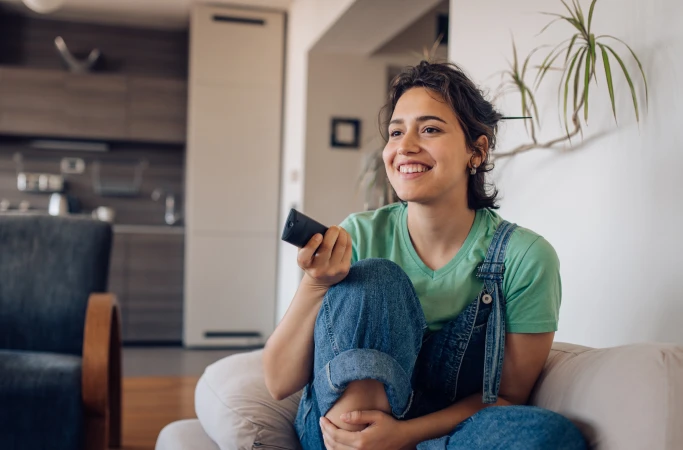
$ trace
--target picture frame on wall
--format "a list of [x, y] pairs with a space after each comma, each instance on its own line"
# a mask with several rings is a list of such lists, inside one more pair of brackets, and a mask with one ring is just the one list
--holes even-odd
[[332, 118], [331, 123], [331, 129], [330, 144], [333, 148], [356, 149], [360, 148], [361, 122], [359, 119], [349, 118]]

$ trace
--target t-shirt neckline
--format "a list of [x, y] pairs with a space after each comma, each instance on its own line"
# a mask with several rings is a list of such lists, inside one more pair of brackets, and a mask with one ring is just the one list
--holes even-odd
[[482, 210], [476, 210], [473, 224], [463, 244], [460, 249], [452, 259], [445, 265], [437, 270], [433, 270], [424, 263], [417, 253], [412, 243], [409, 232], [407, 222], [408, 214], [407, 216], [408, 205], [404, 204], [402, 208], [399, 221], [404, 248], [406, 248], [414, 263], [428, 276], [434, 280], [446, 274], [454, 269], [469, 253], [474, 243], [477, 239], [483, 216]]

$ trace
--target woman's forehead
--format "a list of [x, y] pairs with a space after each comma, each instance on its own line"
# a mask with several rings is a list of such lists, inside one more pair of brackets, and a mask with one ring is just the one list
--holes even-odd
[[415, 87], [408, 90], [398, 99], [392, 115], [392, 119], [399, 117], [407, 119], [429, 115], [449, 116], [454, 117], [455, 115], [450, 106], [438, 92], [422, 87]]

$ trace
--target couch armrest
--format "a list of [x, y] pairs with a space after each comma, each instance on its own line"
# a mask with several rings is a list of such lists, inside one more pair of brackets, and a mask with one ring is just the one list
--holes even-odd
[[90, 450], [104, 450], [110, 447], [118, 448], [121, 444], [121, 342], [120, 313], [115, 295], [107, 293], [97, 293], [90, 296], [87, 309], [84, 334], [82, 372], [82, 395], [85, 414], [85, 449]]
[[636, 344], [612, 348], [594, 349], [566, 344], [556, 343], [532, 394], [531, 400], [532, 404], [561, 413], [577, 424], [592, 447], [602, 450], [621, 450], [650, 448], [665, 449], [683, 449], [683, 385], [683, 347], [671, 344]]

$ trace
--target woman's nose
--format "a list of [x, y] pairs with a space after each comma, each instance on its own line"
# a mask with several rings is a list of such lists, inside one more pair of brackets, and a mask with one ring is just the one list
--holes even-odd
[[403, 155], [411, 153], [415, 153], [419, 152], [419, 146], [414, 136], [410, 133], [406, 133], [400, 143], [397, 153]]

